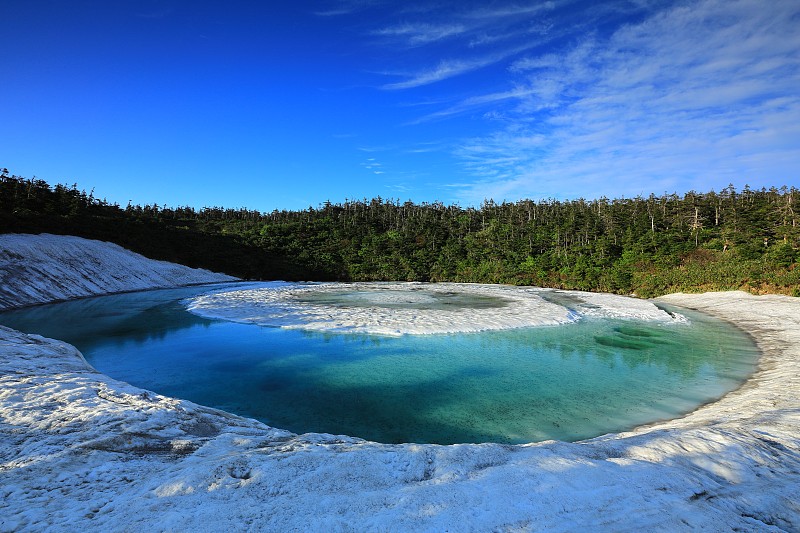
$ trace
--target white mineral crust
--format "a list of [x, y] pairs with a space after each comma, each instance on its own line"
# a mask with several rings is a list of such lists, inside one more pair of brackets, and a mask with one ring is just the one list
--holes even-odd
[[[685, 321], [684, 317], [671, 315], [649, 301], [607, 294], [494, 285], [439, 283], [390, 283], [320, 283], [316, 284], [270, 283], [244, 289], [221, 291], [192, 298], [188, 306], [189, 311], [205, 317], [294, 329], [388, 335], [461, 333], [529, 327], [552, 326], [573, 322], [584, 317], [627, 318], [671, 323]], [[494, 307], [474, 307], [467, 305], [436, 305], [438, 296], [446, 301], [447, 296], [454, 293], [505, 303]], [[312, 297], [339, 296], [343, 304], [334, 306], [326, 302], [316, 303]], [[349, 300], [359, 305], [346, 305]]]
[[663, 302], [695, 308], [735, 323], [753, 336], [763, 352], [759, 370], [742, 388], [682, 418], [578, 443], [548, 442], [525, 445], [388, 445], [342, 436], [314, 434], [297, 435], [250, 420], [138, 389], [92, 370], [73, 346], [0, 327], [0, 530], [5, 531], [510, 531], [546, 530], [669, 531], [800, 531], [800, 299], [729, 292], [663, 297]]
[[2, 234], [0, 238], [0, 310], [34, 304], [117, 292], [172, 287], [183, 285], [229, 281], [237, 279], [226, 275], [167, 262], [151, 260], [114, 244], [72, 236], [12, 234]]

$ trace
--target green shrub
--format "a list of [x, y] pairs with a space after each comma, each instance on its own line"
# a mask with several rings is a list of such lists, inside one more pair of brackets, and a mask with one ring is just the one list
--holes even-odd
[[768, 257], [774, 264], [786, 267], [791, 266], [794, 262], [796, 253], [790, 244], [781, 244], [777, 246], [771, 247], [768, 253]]
[[744, 260], [753, 260], [761, 258], [763, 251], [763, 247], [749, 243], [745, 243], [736, 245], [734, 249], [739, 257]]

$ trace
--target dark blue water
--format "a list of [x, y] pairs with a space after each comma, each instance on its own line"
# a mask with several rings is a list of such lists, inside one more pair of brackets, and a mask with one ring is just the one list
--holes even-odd
[[294, 432], [324, 432], [350, 435], [388, 443], [527, 442], [555, 439], [574, 441], [681, 415], [738, 387], [754, 370], [759, 353], [751, 339], [736, 328], [707, 316], [680, 310], [691, 319], [691, 325], [671, 325], [615, 320], [587, 320], [565, 326], [466, 334], [389, 337], [343, 334], [324, 334], [208, 320], [186, 312], [181, 300], [208, 291], [208, 286], [107, 296], [2, 313], [0, 323], [17, 329], [63, 340], [77, 346], [92, 365], [106, 374], [144, 388], [251, 417]]

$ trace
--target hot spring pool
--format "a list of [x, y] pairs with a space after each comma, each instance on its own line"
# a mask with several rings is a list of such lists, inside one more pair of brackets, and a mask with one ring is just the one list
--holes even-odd
[[726, 323], [695, 312], [619, 297], [537, 289], [470, 285], [376, 284], [300, 284], [266, 283], [207, 286], [114, 295], [41, 306], [1, 314], [0, 324], [66, 341], [78, 347], [95, 368], [113, 377], [156, 392], [212, 406], [298, 433], [319, 432], [350, 435], [387, 443], [534, 442], [548, 439], [579, 440], [681, 415], [736, 388], [756, 369], [758, 350], [748, 335]]

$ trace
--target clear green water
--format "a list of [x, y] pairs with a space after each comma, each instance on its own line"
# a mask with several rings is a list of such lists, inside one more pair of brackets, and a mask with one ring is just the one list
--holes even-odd
[[389, 337], [342, 334], [322, 334], [203, 319], [185, 311], [181, 299], [208, 291], [208, 286], [100, 297], [2, 313], [0, 324], [64, 340], [78, 347], [97, 370], [140, 387], [240, 414], [295, 432], [324, 432], [350, 435], [388, 443], [529, 442], [551, 439], [574, 441], [681, 415], [738, 387], [754, 370], [759, 353], [750, 338], [734, 327], [710, 317], [680, 310], [692, 319], [690, 325], [662, 325], [631, 321], [587, 320], [565, 326], [466, 334]]

